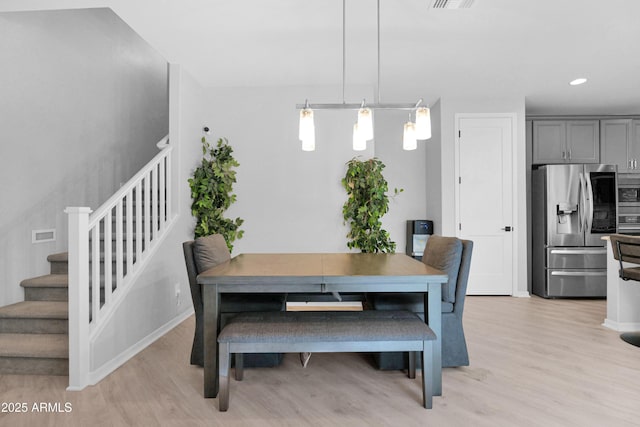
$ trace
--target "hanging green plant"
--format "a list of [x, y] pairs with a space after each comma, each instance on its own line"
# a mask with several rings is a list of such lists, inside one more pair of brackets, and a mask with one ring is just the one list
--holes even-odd
[[[394, 252], [397, 244], [391, 240], [388, 232], [382, 228], [381, 218], [388, 212], [389, 199], [387, 195], [388, 185], [381, 171], [386, 167], [381, 160], [374, 158], [363, 161], [354, 158], [347, 163], [346, 175], [341, 181], [349, 197], [343, 206], [343, 213], [344, 223], [351, 226], [346, 238], [350, 239], [347, 243], [348, 249], [357, 248], [366, 253], [387, 252]], [[398, 195], [402, 190], [394, 189], [394, 195]]]
[[193, 200], [191, 208], [192, 214], [197, 220], [194, 232], [195, 238], [215, 234], [222, 234], [225, 238], [229, 251], [233, 249], [233, 242], [243, 237], [243, 231], [239, 229], [244, 220], [238, 217], [234, 220], [224, 217], [224, 213], [236, 199], [236, 195], [232, 193], [233, 185], [236, 181], [236, 172], [234, 168], [240, 165], [232, 156], [233, 150], [226, 138], [219, 138], [215, 147], [211, 146], [204, 136], [201, 141], [203, 156], [201, 164], [193, 173], [192, 177], [188, 180], [191, 190], [191, 196]]

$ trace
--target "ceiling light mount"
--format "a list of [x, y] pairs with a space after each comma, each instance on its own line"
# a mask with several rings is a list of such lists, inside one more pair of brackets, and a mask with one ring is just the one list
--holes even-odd
[[568, 83], [572, 86], [575, 86], [583, 84], [587, 82], [587, 79], [585, 78], [577, 78]]

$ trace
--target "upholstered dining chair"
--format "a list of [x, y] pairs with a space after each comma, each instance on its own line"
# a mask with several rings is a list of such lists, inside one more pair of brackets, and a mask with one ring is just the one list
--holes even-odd
[[[421, 262], [445, 272], [450, 280], [442, 286], [442, 367], [448, 367], [469, 366], [469, 360], [462, 320], [468, 279], [473, 248], [473, 242], [469, 240], [463, 240], [453, 237], [447, 237], [432, 235], [428, 239]], [[424, 319], [424, 302], [421, 294], [402, 294], [367, 294], [370, 307], [377, 310], [406, 310], [414, 312]], [[406, 369], [408, 365], [408, 358], [406, 354], [400, 353], [379, 353], [374, 356], [380, 369]]]
[[[190, 361], [192, 365], [204, 366], [203, 303], [201, 286], [197, 282], [198, 274], [230, 260], [231, 256], [223, 236], [219, 234], [214, 234], [183, 243], [183, 250], [194, 309], [196, 323]], [[285, 296], [278, 294], [223, 294], [220, 301], [221, 323], [218, 327], [223, 328], [229, 318], [241, 312], [254, 311], [280, 311], [284, 309], [285, 301]], [[265, 366], [276, 366], [281, 362], [282, 354], [257, 354], [253, 355], [247, 354], [244, 358], [244, 366], [248, 367]]]
[[[626, 281], [631, 280], [640, 282], [640, 236], [623, 235], [619, 234], [610, 235], [610, 240], [612, 247], [614, 258], [619, 261], [619, 277]], [[640, 347], [640, 332], [625, 332], [620, 335], [621, 339], [630, 344]], [[626, 265], [623, 263], [630, 263], [634, 265]], [[636, 309], [640, 310], [640, 306]]]

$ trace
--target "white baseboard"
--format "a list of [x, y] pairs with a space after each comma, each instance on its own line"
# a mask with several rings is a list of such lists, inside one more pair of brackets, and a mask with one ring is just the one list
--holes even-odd
[[613, 321], [609, 319], [605, 319], [602, 325], [603, 326], [618, 332], [631, 332], [640, 331], [640, 322], [619, 322]]
[[[188, 318], [194, 313], [193, 307], [180, 314], [124, 351], [107, 363], [95, 371], [89, 373], [89, 384], [93, 386], [113, 372], [151, 344]], [[80, 389], [77, 390], [68, 388], [68, 390], [79, 391]]]
[[525, 291], [517, 291], [512, 295], [513, 297], [524, 298], [530, 298], [531, 296], [529, 292]]

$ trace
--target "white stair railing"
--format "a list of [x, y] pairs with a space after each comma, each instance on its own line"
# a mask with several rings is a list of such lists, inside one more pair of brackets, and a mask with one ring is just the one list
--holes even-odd
[[69, 207], [65, 210], [69, 218], [69, 390], [79, 390], [89, 385], [90, 359], [90, 343], [111, 315], [140, 271], [144, 261], [166, 231], [172, 218], [171, 205], [171, 158], [172, 146], [168, 144], [168, 135], [156, 144], [162, 150], [145, 166], [100, 207], [93, 212], [88, 207]]

